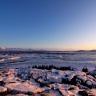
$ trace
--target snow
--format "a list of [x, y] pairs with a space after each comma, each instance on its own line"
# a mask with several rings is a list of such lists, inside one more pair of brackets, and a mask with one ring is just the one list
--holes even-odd
[[50, 84], [50, 87], [56, 90], [57, 89], [63, 94], [61, 95], [68, 96], [72, 96], [70, 95], [74, 96], [72, 95], [76, 96], [74, 95], [78, 94], [79, 88], [75, 86], [71, 85], [61, 84], [56, 83], [58, 84]]
[[8, 60], [17, 60], [21, 58], [19, 57], [12, 57], [8, 58]]
[[[29, 54], [28, 53], [22, 54], [23, 53], [19, 54], [6, 54], [4, 55], [0, 54], [0, 57], [3, 57], [2, 61], [1, 58], [0, 60], [1, 60], [0, 65], [4, 66], [4, 65], [8, 64], [8, 66], [13, 67], [11, 66], [15, 67], [14, 66], [15, 65], [16, 66], [24, 66], [32, 64], [31, 65], [37, 64], [35, 65], [43, 65], [41, 64], [46, 65], [44, 64], [49, 65], [55, 64], [57, 66], [71, 66], [75, 68], [78, 68], [80, 70], [85, 66], [87, 66], [89, 70], [91, 70], [95, 69], [96, 63], [96, 52], [65, 52], [64, 54], [64, 51], [62, 55], [62, 53], [60, 54], [61, 53], [57, 54], [54, 54], [50, 52], [52, 54], [48, 54], [45, 52], [47, 54], [42, 54], [44, 53], [40, 54], [35, 53]], [[16, 59], [18, 57], [19, 59]], [[10, 59], [12, 60], [7, 60]], [[15, 58], [16, 60], [14, 60]], [[14, 64], [14, 65], [13, 65], [12, 64]]]
[[[48, 95], [52, 93], [52, 94], [56, 94], [54, 96], [57, 94], [58, 94], [57, 96], [62, 96], [60, 94], [64, 95], [65, 96], [70, 96], [74, 95], [75, 96], [79, 96], [79, 91], [87, 89], [89, 89], [93, 92], [91, 92], [93, 95], [94, 89], [96, 92], [96, 78], [91, 75], [87, 75], [86, 73], [79, 70], [72, 71], [70, 70], [66, 70], [64, 71], [55, 69], [47, 70], [46, 69], [44, 70], [34, 68], [30, 67], [22, 67], [20, 68], [3, 68], [1, 72], [1, 73], [3, 72], [0, 77], [1, 78], [0, 80], [4, 82], [3, 87], [9, 91], [10, 92], [26, 94], [28, 93], [37, 95], [38, 96], [39, 92], [41, 94], [47, 94], [46, 91], [48, 91]], [[87, 90], [88, 95], [89, 94], [89, 90]], [[73, 79], [74, 77], [74, 82], [72, 81]], [[76, 84], [74, 83], [75, 81], [76, 83]], [[92, 70], [91, 72], [93, 72]]]
[[3, 47], [0, 47], [0, 50], [5, 50], [7, 48]]
[[0, 59], [0, 62], [3, 62], [4, 60], [5, 59]]
[[32, 85], [28, 84], [28, 82], [23, 82], [25, 83], [18, 83], [6, 84], [5, 87], [9, 89], [11, 91], [15, 90], [15, 91], [23, 93], [24, 93], [30, 92], [35, 93], [41, 92], [47, 90], [49, 89], [47, 87], [41, 88], [38, 87], [40, 86]]
[[3, 77], [0, 76], [0, 81], [3, 81]]
[[90, 89], [92, 90], [88, 90], [89, 96], [96, 96], [96, 89]]
[[7, 88], [0, 86], [0, 93], [8, 91], [7, 90]]
[[29, 95], [22, 94], [18, 94], [15, 96], [27, 96]]
[[[14, 54], [14, 56], [12, 55], [0, 55], [1, 59], [0, 63], [1, 66], [0, 71], [0, 92], [7, 91], [13, 96], [28, 96], [28, 94], [30, 94], [36, 96], [41, 96], [45, 94], [47, 96], [52, 96], [50, 95], [57, 96], [63, 96], [61, 95], [68, 96], [78, 96], [81, 94], [85, 94], [85, 93], [89, 95], [95, 94], [94, 96], [96, 95], [96, 70], [95, 68], [96, 64], [95, 60], [96, 54], [93, 54], [93, 53], [89, 56], [82, 54], [68, 55], [70, 54], [65, 55], [61, 54]], [[53, 67], [51, 69], [47, 69], [46, 66], [52, 65], [52, 64], [57, 67], [58, 67], [57, 69]], [[88, 67], [88, 72], [82, 72], [82, 68], [86, 65], [87, 69]], [[64, 70], [61, 68], [60, 70], [60, 66], [67, 67], [69, 67], [69, 69]], [[43, 65], [43, 68], [38, 68], [41, 65]], [[14, 61], [14, 64], [10, 63], [10, 61]], [[32, 68], [34, 67], [32, 66], [39, 66], [36, 68]], [[3, 57], [4, 60], [2, 60]], [[13, 94], [15, 93], [16, 95]], [[45, 65], [45, 69], [44, 67]]]

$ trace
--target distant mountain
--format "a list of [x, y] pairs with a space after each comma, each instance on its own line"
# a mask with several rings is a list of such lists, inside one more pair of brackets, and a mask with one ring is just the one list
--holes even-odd
[[7, 48], [3, 47], [0, 47], [0, 50], [5, 50]]
[[37, 49], [25, 48], [10, 48], [0, 47], [0, 51], [46, 51], [50, 52], [48, 51], [53, 52], [96, 52], [96, 50], [74, 50], [72, 51], [73, 50], [66, 51], [68, 50], [63, 51], [51, 50], [45, 49], [47, 50], [41, 49]]
[[8, 48], [0, 47], [0, 51], [33, 51], [35, 49], [31, 49], [29, 48], [30, 49], [24, 48]]
[[33, 51], [33, 49], [21, 48], [6, 48], [6, 51]]
[[48, 50], [41, 49], [37, 49], [25, 48], [10, 48], [0, 47], [0, 51], [50, 51]]

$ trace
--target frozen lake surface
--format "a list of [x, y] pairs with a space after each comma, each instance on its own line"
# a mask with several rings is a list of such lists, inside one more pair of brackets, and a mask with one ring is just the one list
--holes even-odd
[[45, 64], [49, 65], [64, 66], [70, 66], [78, 68], [80, 68], [80, 69], [85, 66], [89, 67], [91, 70], [91, 68], [95, 68], [96, 64], [96, 52], [94, 51], [71, 51], [67, 52], [69, 51], [61, 52], [48, 52], [44, 51], [46, 52], [40, 52], [42, 53], [38, 52], [27, 53], [22, 53], [22, 52], [18, 54], [15, 52], [14, 52], [11, 54], [6, 53], [4, 54], [0, 54], [0, 66], [10, 66], [8, 67], [12, 66], [10, 67], [14, 66], [12, 67], [17, 66], [21, 66], [36, 65], [45, 65]]

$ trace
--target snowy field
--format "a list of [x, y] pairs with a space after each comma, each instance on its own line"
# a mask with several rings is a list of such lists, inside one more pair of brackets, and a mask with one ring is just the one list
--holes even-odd
[[0, 54], [0, 66], [6, 66], [11, 67], [18, 66], [22, 66], [35, 65], [33, 64], [38, 65], [46, 65], [44, 64], [49, 65], [64, 66], [70, 66], [75, 67], [81, 69], [85, 66], [87, 66], [90, 70], [94, 70], [92, 69], [95, 68], [96, 64], [96, 52], [92, 51], [94, 52], [87, 51], [89, 52], [84, 51], [83, 53], [82, 51], [80, 52], [72, 51], [74, 52], [63, 52], [51, 53], [53, 52], [48, 53], [44, 52], [46, 53], [34, 53], [30, 54], [26, 53], [18, 54]]
[[62, 53], [34, 53], [28, 54], [30, 53], [14, 54], [0, 54], [0, 95], [7, 96], [52, 96], [50, 95], [57, 96], [96, 96], [96, 52], [64, 52]]

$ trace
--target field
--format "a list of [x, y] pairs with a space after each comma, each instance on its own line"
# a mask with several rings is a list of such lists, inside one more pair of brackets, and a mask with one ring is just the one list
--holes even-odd
[[57, 96], [96, 96], [96, 52], [94, 51], [66, 51], [62, 52], [44, 51], [34, 51], [30, 52], [16, 51], [9, 51], [5, 52], [5, 51], [0, 53], [0, 95], [7, 96], [52, 96], [50, 95]]

